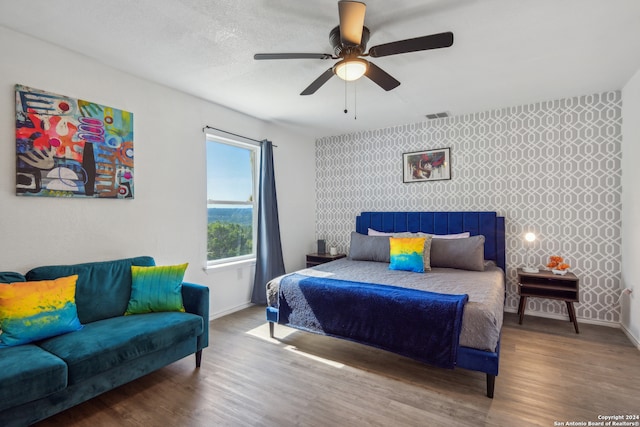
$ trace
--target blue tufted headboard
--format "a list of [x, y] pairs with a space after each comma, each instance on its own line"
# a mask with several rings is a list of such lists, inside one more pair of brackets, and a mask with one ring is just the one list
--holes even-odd
[[356, 232], [363, 234], [367, 234], [369, 228], [385, 232], [423, 232], [433, 234], [452, 234], [464, 232], [468, 232], [472, 235], [485, 235], [485, 259], [495, 261], [499, 267], [506, 271], [505, 250], [505, 218], [497, 216], [496, 212], [362, 212], [356, 219]]

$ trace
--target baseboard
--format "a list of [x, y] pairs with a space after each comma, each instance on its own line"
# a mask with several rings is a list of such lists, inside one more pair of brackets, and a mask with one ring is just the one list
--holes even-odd
[[[591, 324], [615, 328], [621, 328], [620, 322], [611, 322], [591, 319], [585, 318], [577, 317], [578, 323]], [[534, 316], [553, 319], [557, 320], [561, 320], [568, 321], [568, 315], [561, 315], [550, 313], [544, 313], [532, 311], [526, 311], [524, 316]], [[505, 308], [505, 312], [513, 313], [517, 313], [517, 309]]]
[[622, 330], [635, 347], [640, 351], [640, 341], [633, 336], [632, 334], [625, 325], [621, 324], [621, 326], [620, 326]]
[[255, 304], [249, 302], [242, 304], [234, 307], [210, 314], [209, 319], [210, 321], [223, 316], [242, 310], [251, 306]]

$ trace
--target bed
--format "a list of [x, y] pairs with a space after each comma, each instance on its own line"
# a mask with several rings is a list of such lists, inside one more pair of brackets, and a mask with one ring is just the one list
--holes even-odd
[[[362, 212], [356, 219], [355, 230], [352, 234], [349, 257], [279, 277], [267, 283], [267, 318], [273, 338], [275, 323], [310, 332], [341, 338], [391, 351], [442, 368], [462, 368], [486, 373], [486, 395], [492, 399], [498, 370], [505, 289], [505, 221], [494, 212]], [[403, 269], [393, 270], [395, 258], [388, 259], [390, 237], [417, 237], [429, 234], [430, 254], [425, 244], [424, 267], [430, 269], [421, 274]]]

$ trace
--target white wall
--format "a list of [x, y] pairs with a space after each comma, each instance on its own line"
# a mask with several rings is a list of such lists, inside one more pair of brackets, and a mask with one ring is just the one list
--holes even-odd
[[622, 165], [623, 169], [622, 182], [622, 230], [623, 234], [622, 249], [622, 287], [632, 289], [632, 294], [623, 296], [621, 301], [622, 313], [621, 325], [635, 341], [636, 345], [640, 348], [640, 183], [640, 169], [637, 164], [640, 159], [640, 88], [640, 71], [639, 69], [622, 90], [623, 104], [623, 122]]
[[[0, 26], [0, 194], [0, 270], [25, 272], [34, 266], [94, 261], [141, 255], [155, 256], [157, 264], [190, 263], [185, 280], [210, 286], [211, 292], [211, 315], [215, 317], [245, 306], [249, 303], [253, 278], [253, 266], [205, 271], [207, 225], [204, 126], [209, 125], [258, 139], [268, 138], [277, 145], [274, 156], [285, 266], [288, 271], [304, 267], [304, 253], [314, 250], [315, 228], [315, 155], [313, 138], [245, 115], [119, 71], [86, 57], [12, 31]], [[134, 136], [135, 200], [68, 199], [15, 197], [15, 84], [20, 84], [129, 111], [134, 113]]]

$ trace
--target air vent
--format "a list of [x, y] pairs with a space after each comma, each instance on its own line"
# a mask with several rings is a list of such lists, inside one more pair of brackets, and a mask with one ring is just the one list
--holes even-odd
[[450, 113], [446, 111], [444, 112], [434, 113], [430, 114], [426, 114], [426, 117], [429, 119], [434, 119], [445, 118], [450, 116]]

